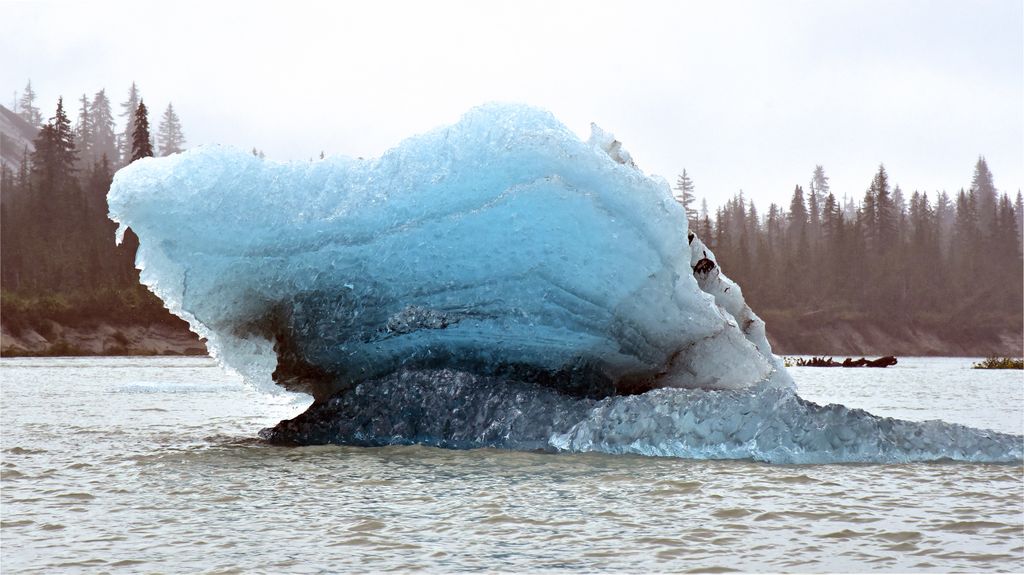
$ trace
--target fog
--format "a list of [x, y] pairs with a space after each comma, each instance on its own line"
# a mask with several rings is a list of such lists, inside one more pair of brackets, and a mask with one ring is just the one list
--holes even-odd
[[591, 120], [616, 133], [643, 169], [673, 181], [685, 167], [694, 181], [697, 195], [715, 207], [740, 190], [760, 204], [787, 202], [795, 184], [806, 184], [816, 163], [827, 168], [835, 194], [860, 197], [883, 161], [895, 183], [911, 190], [954, 190], [969, 186], [975, 159], [984, 154], [1001, 190], [1013, 193], [1024, 183], [1024, 90], [1020, 1], [962, 2], [560, 2], [476, 3], [472, 2], [276, 3], [5, 3], [0, 21], [0, 85], [6, 107], [30, 77], [47, 118], [60, 94], [69, 100], [105, 88], [116, 105], [134, 80], [155, 116], [173, 101], [190, 146], [215, 142], [262, 149], [273, 159], [305, 160], [325, 153], [376, 156], [405, 137], [454, 120], [469, 107], [488, 101], [517, 101], [544, 107], [584, 136]]

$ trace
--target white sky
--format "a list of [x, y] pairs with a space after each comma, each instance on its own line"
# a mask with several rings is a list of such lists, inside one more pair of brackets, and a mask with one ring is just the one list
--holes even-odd
[[713, 209], [741, 188], [763, 208], [771, 201], [786, 203], [796, 183], [806, 186], [815, 164], [823, 164], [837, 194], [861, 197], [880, 161], [904, 190], [955, 190], [969, 185], [977, 155], [985, 154], [999, 189], [1014, 193], [1024, 185], [1024, 11], [1021, 0], [629, 2], [508, 1], [218, 2], [0, 2], [0, 101], [7, 105], [30, 77], [48, 118], [59, 94], [70, 100], [105, 87], [115, 104], [124, 100], [130, 83], [136, 80], [150, 109], [154, 128], [168, 101], [174, 102], [190, 145], [215, 142], [262, 149], [273, 159], [307, 159], [320, 153], [374, 157], [407, 136], [454, 120], [469, 107], [488, 101], [519, 101], [547, 108], [585, 139], [591, 120], [616, 134], [643, 169], [672, 181], [685, 167]]

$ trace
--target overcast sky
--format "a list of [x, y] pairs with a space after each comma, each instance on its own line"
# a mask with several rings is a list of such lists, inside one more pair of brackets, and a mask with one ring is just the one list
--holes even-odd
[[761, 205], [787, 202], [795, 184], [807, 184], [815, 164], [823, 164], [836, 193], [861, 197], [879, 163], [884, 162], [893, 180], [909, 191], [967, 188], [978, 154], [986, 156], [998, 188], [1015, 194], [1024, 184], [1024, 22], [1021, 0], [969, 1], [558, 2], [554, 1], [476, 2], [214, 2], [92, 2], [0, 2], [0, 102], [7, 106], [30, 77], [48, 118], [59, 94], [70, 100], [105, 87], [115, 103], [123, 101], [132, 80], [138, 83], [154, 124], [170, 100], [178, 111], [189, 145], [215, 142], [262, 149], [273, 159], [306, 159], [324, 152], [374, 157], [407, 136], [457, 119], [464, 110], [487, 101], [517, 101], [547, 108], [585, 139], [592, 121], [615, 133], [643, 169], [673, 181], [685, 167], [713, 208], [741, 189]]

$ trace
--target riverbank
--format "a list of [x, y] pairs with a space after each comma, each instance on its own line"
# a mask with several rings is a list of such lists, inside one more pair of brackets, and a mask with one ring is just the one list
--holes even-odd
[[0, 328], [0, 356], [7, 357], [34, 356], [114, 356], [207, 355], [206, 342], [187, 329], [182, 321], [181, 326], [162, 324], [140, 325], [115, 325], [104, 323], [88, 326], [65, 326], [53, 321], [46, 321], [36, 328], [23, 328], [17, 334], [10, 331], [6, 325]]
[[938, 356], [959, 357], [1024, 356], [1024, 335], [1019, 328], [1012, 325], [993, 325], [982, 327], [973, 327], [940, 322], [930, 323], [915, 321], [885, 325], [866, 319], [852, 319], [848, 320], [822, 317], [811, 314], [796, 318], [787, 315], [768, 312], [761, 316], [766, 321], [769, 341], [776, 355], [811, 355], [840, 357], [879, 356]]

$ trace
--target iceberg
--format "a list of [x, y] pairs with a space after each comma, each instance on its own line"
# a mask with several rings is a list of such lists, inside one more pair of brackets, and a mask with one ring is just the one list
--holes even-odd
[[[207, 341], [213, 355], [256, 385], [311, 394], [315, 402], [306, 415], [264, 433], [270, 440], [306, 443], [340, 442], [373, 445], [414, 441], [453, 447], [499, 446], [510, 448], [748, 457], [785, 461], [820, 458], [831, 431], [805, 445], [784, 435], [799, 426], [777, 424], [802, 409], [810, 423], [824, 416], [845, 438], [857, 417], [833, 417], [800, 403], [788, 373], [771, 351], [764, 324], [744, 302], [740, 287], [723, 274], [711, 250], [687, 229], [685, 214], [662, 179], [645, 175], [615, 136], [595, 126], [585, 142], [548, 113], [528, 106], [490, 104], [470, 110], [455, 124], [410, 138], [376, 159], [329, 158], [316, 162], [278, 163], [222, 146], [198, 147], [178, 155], [138, 160], [116, 174], [107, 200], [120, 237], [129, 226], [139, 237], [137, 260], [143, 282]], [[968, 446], [967, 460], [994, 449], [1005, 456], [1006, 438], [970, 440], [896, 451], [904, 458], [958, 457], [958, 446]], [[716, 423], [734, 431], [715, 435], [699, 431]], [[871, 460], [860, 451], [844, 450], [855, 460]], [[778, 450], [813, 454], [786, 459]], [[775, 447], [754, 440], [778, 439]]]
[[409, 139], [377, 160], [334, 158], [312, 163], [280, 164], [224, 147], [201, 147], [177, 156], [139, 160], [117, 174], [108, 198], [112, 218], [141, 237], [138, 260], [143, 282], [210, 343], [212, 352], [232, 368], [249, 372], [253, 358], [273, 348], [275, 382], [322, 399], [362, 381], [403, 369], [445, 368], [544, 382], [561, 391], [584, 396], [635, 393], [659, 387], [740, 388], [767, 381], [791, 386], [789, 376], [773, 357], [757, 316], [739, 314], [743, 304], [738, 287], [705, 293], [691, 272], [692, 249], [703, 245], [689, 242], [685, 216], [664, 182], [644, 176], [613, 136], [594, 126], [592, 139], [584, 143], [549, 113], [527, 107], [490, 105], [471, 110], [457, 124]]

